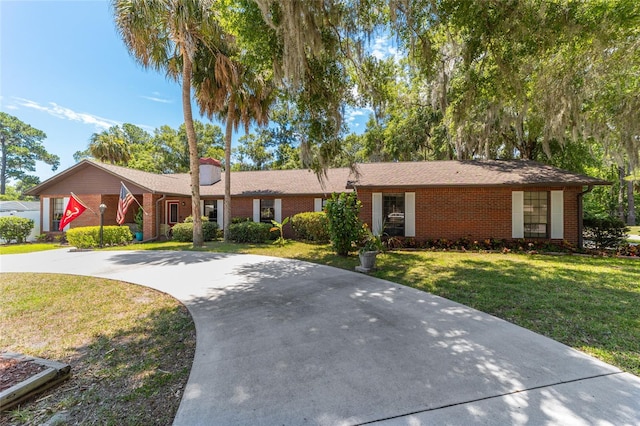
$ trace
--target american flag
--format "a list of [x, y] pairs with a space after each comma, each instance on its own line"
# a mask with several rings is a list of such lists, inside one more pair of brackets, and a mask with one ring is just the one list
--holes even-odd
[[125, 215], [129, 207], [132, 203], [136, 201], [134, 197], [124, 184], [121, 181], [121, 187], [118, 205], [117, 210], [116, 220], [119, 225], [122, 225], [125, 221]]

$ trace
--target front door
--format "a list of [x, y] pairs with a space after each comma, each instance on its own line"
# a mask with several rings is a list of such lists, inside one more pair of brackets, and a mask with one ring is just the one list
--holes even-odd
[[179, 213], [178, 215], [179, 207], [179, 202], [177, 201], [170, 201], [168, 202], [167, 203], [167, 222], [169, 226], [172, 226], [178, 223]]

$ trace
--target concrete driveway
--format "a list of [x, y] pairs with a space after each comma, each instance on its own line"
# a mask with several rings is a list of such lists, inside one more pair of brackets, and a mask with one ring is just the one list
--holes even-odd
[[337, 425], [376, 424], [385, 425], [477, 424], [640, 425], [640, 379], [559, 343], [499, 319], [439, 297], [365, 275], [310, 263], [259, 256], [187, 252], [128, 251], [116, 252], [74, 252], [66, 249], [0, 257], [2, 272], [57, 272], [110, 278], [148, 286], [173, 295], [188, 307], [196, 323], [197, 347], [192, 370], [174, 425]]

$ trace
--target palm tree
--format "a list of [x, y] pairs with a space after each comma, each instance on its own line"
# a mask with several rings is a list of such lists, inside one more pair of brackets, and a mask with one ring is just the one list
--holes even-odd
[[[272, 80], [264, 73], [260, 74], [252, 71], [220, 50], [215, 55], [209, 57], [209, 66], [204, 66], [194, 74], [194, 86], [196, 90], [196, 97], [202, 112], [207, 114], [210, 119], [215, 115], [225, 122], [225, 192], [223, 213], [224, 233], [224, 240], [228, 241], [231, 218], [231, 180], [230, 176], [231, 168], [230, 162], [232, 133], [237, 130], [239, 125], [243, 124], [248, 134], [250, 123], [255, 123], [261, 126], [268, 124], [268, 110], [274, 99], [275, 92]], [[203, 61], [198, 64], [207, 63]]]
[[100, 133], [94, 133], [90, 138], [88, 149], [91, 156], [100, 161], [118, 165], [126, 164], [131, 158], [131, 153], [124, 134], [119, 126], [114, 126]]
[[215, 35], [223, 33], [220, 29], [213, 13], [214, 0], [112, 0], [116, 25], [129, 51], [143, 67], [165, 71], [168, 77], [177, 81], [182, 77], [182, 99], [184, 120], [189, 148], [192, 201], [193, 231], [193, 246], [203, 246], [202, 222], [200, 212], [199, 163], [191, 104], [191, 91], [194, 57], [199, 46], [205, 45], [211, 40], [215, 40]]

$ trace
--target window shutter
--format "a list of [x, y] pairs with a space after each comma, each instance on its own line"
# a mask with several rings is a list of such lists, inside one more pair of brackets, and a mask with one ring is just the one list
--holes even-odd
[[323, 210], [322, 207], [322, 198], [314, 198], [314, 212], [320, 212]]
[[260, 199], [253, 199], [253, 221], [256, 222], [260, 222]]
[[551, 214], [550, 216], [551, 222], [550, 239], [564, 239], [564, 211], [563, 191], [551, 191], [551, 201], [550, 199]]
[[216, 201], [217, 205], [217, 221], [219, 229], [224, 229], [224, 200], [218, 200]]
[[371, 229], [374, 235], [381, 235], [383, 230], [383, 226], [382, 197], [382, 193], [372, 193], [372, 220]]
[[282, 221], [282, 199], [275, 199], [274, 202], [274, 217], [275, 221], [280, 222]]
[[415, 228], [415, 192], [405, 192], [405, 217], [404, 215], [405, 222], [405, 237], [415, 237], [416, 233]]
[[[63, 202], [63, 212], [64, 212], [68, 204], [70, 197], [64, 197]], [[67, 224], [63, 229], [65, 232], [70, 229], [70, 224]]]
[[520, 238], [524, 238], [524, 191], [512, 191], [512, 238], [516, 239]]
[[50, 202], [50, 198], [45, 196], [42, 200], [42, 232], [49, 232], [51, 223]]
[[201, 199], [200, 202], [200, 215], [203, 216], [204, 216], [204, 200]]

